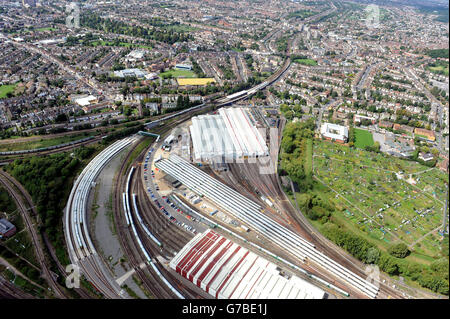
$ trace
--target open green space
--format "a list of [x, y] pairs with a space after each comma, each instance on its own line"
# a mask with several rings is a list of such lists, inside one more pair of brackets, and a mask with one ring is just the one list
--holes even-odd
[[[445, 187], [445, 180], [439, 170], [435, 169], [431, 170], [417, 163], [332, 143], [324, 141], [316, 141], [314, 149], [314, 174], [329, 191], [321, 193], [338, 208], [332, 217], [345, 224], [352, 224], [352, 228], [360, 235], [369, 238], [381, 248], [395, 242], [403, 242], [409, 245], [417, 242], [421, 245], [414, 245], [413, 249], [416, 253], [415, 259], [425, 264], [429, 263], [429, 259], [420, 257], [421, 255], [436, 258], [440, 256], [440, 245], [438, 240], [426, 235], [441, 225], [443, 213], [443, 203], [442, 198]], [[421, 187], [415, 185], [422, 178]], [[414, 180], [409, 180], [409, 173]]]
[[101, 145], [97, 145], [94, 147], [79, 147], [70, 152], [59, 153], [46, 156], [33, 156], [16, 160], [3, 168], [18, 180], [30, 194], [36, 207], [39, 217], [42, 222], [40, 229], [45, 232], [55, 249], [59, 261], [64, 265], [70, 262], [64, 244], [64, 237], [62, 221], [63, 211], [70, 193], [74, 179], [77, 175], [90, 160], [98, 152], [105, 146]]
[[424, 53], [431, 57], [436, 58], [444, 58], [448, 59], [449, 57], [449, 49], [431, 49], [433, 50], [428, 50]]
[[15, 89], [17, 85], [18, 84], [12, 84], [8, 85], [1, 85], [0, 88], [0, 98], [5, 98], [9, 92], [13, 93]]
[[306, 147], [305, 162], [304, 167], [306, 176], [307, 175], [311, 175], [312, 173], [313, 153], [313, 140], [311, 139], [307, 139], [306, 142]]
[[[321, 140], [313, 140], [314, 123], [309, 120], [305, 122], [288, 123], [285, 128], [281, 145], [279, 175], [283, 176], [287, 175], [296, 185], [295, 194], [285, 181], [282, 186], [291, 201], [296, 200], [301, 211], [310, 221], [313, 226], [327, 238], [365, 264], [376, 264], [384, 272], [398, 279], [398, 275], [404, 277], [406, 283], [416, 288], [422, 287], [448, 296], [449, 285], [448, 278], [448, 235], [443, 237], [436, 231], [441, 227], [443, 212], [443, 203], [441, 199], [446, 188], [447, 179], [435, 169], [430, 169], [415, 162], [391, 157], [379, 153]], [[313, 179], [308, 172], [310, 152], [308, 148], [311, 140], [313, 151]], [[436, 184], [440, 186], [432, 189], [430, 184]]]
[[39, 28], [35, 30], [38, 31], [42, 32], [46, 31], [50, 31], [54, 32], [52, 31], [57, 31], [58, 29], [51, 27], [42, 27], [44, 28]]
[[58, 137], [50, 139], [43, 139], [17, 143], [5, 144], [0, 144], [0, 152], [13, 151], [25, 150], [29, 150], [54, 146], [62, 144], [79, 140], [88, 137], [88, 135], [82, 134], [77, 134], [73, 135], [70, 135]]
[[370, 146], [369, 147], [374, 145], [374, 142], [373, 137], [371, 132], [366, 130], [354, 128], [355, 134], [355, 146], [358, 148], [365, 149], [366, 146]]
[[317, 61], [316, 61], [312, 59], [297, 59], [293, 60], [294, 63], [303, 64], [301, 65], [316, 66], [318, 64]]
[[14, 201], [9, 194], [6, 189], [1, 186], [0, 187], [0, 213], [2, 212], [13, 213], [16, 209], [16, 205]]
[[449, 64], [444, 62], [440, 62], [438, 63], [433, 63], [432, 66], [428, 66], [428, 68], [431, 72], [442, 75], [448, 76], [449, 74]]
[[197, 76], [196, 75], [193, 71], [188, 70], [184, 70], [172, 69], [171, 70], [164, 72], [160, 74], [160, 77], [165, 78], [172, 77], [176, 78], [181, 77], [193, 78]]
[[194, 32], [200, 30], [199, 28], [190, 26], [185, 24], [175, 24], [165, 27], [166, 28], [172, 30], [176, 32]]
[[301, 20], [317, 14], [317, 12], [311, 10], [305, 9], [303, 10], [299, 10], [288, 14], [287, 19], [295, 18], [299, 18]]
[[152, 49], [152, 46], [148, 45], [141, 44], [137, 43], [119, 42], [117, 43], [113, 41], [96, 40], [89, 43], [94, 47], [97, 46], [112, 46], [129, 47], [147, 49]]

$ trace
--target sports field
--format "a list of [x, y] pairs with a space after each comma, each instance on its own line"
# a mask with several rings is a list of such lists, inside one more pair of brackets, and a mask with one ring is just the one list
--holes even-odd
[[355, 136], [355, 147], [363, 149], [367, 146], [373, 146], [374, 144], [372, 133], [366, 130], [354, 128]]
[[414, 162], [336, 144], [326, 141], [316, 141], [314, 145], [314, 156], [313, 160], [314, 176], [325, 187], [320, 193], [336, 205], [337, 211], [333, 213], [333, 218], [380, 247], [387, 248], [391, 243], [403, 242], [410, 246], [413, 252], [409, 258], [419, 262], [428, 263], [431, 258], [440, 254], [439, 236], [436, 231], [442, 223], [444, 201], [446, 188], [445, 183], [448, 179], [445, 173], [436, 168], [431, 169]]
[[312, 59], [296, 59], [292, 62], [305, 65], [314, 66], [316, 66], [318, 64], [317, 61], [316, 61]]
[[206, 85], [210, 83], [214, 83], [216, 79], [212, 78], [178, 78], [177, 81], [179, 86], [192, 85]]
[[160, 73], [160, 77], [166, 77], [170, 75], [173, 77], [177, 78], [180, 77], [191, 78], [195, 78], [196, 76], [196, 75], [193, 71], [187, 70], [183, 70], [173, 69], [162, 73]]
[[8, 92], [13, 92], [17, 85], [15, 84], [11, 84], [13, 85], [1, 85], [0, 88], [0, 98], [5, 98]]

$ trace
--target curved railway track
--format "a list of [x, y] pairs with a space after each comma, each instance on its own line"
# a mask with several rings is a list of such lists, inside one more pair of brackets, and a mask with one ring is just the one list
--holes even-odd
[[189, 240], [193, 238], [190, 233], [183, 231], [182, 228], [169, 221], [163, 214], [152, 202], [146, 193], [145, 187], [142, 180], [140, 167], [138, 167], [135, 174], [136, 177], [132, 179], [132, 189], [134, 193], [137, 193], [138, 202], [144, 221], [154, 229], [156, 228], [155, 232], [155, 236], [160, 238], [160, 241], [165, 243], [165, 249], [170, 248], [171, 253], [179, 251]]
[[[260, 174], [258, 164], [245, 164], [229, 164], [230, 172], [236, 182], [244, 188], [246, 192], [252, 194], [253, 198], [259, 201], [259, 196], [262, 195], [272, 198], [280, 207], [282, 211], [286, 213], [286, 217], [289, 225], [285, 225], [301, 235], [306, 239], [314, 244], [318, 250], [325, 254], [346, 268], [365, 279], [367, 275], [364, 270], [366, 266], [332, 243], [317, 231], [306, 219], [301, 213], [298, 213], [282, 190], [279, 180], [276, 174]], [[380, 288], [380, 292], [382, 295], [400, 298], [405, 298], [401, 294], [390, 287], [379, 282]], [[226, 184], [230, 185], [230, 179], [227, 179]], [[354, 294], [360, 296], [358, 291]], [[258, 195], [254, 192], [258, 189]], [[273, 218], [279, 216], [270, 216]], [[333, 283], [338, 284], [335, 280]]]
[[65, 236], [70, 258], [73, 263], [78, 265], [86, 279], [102, 294], [107, 298], [118, 298], [123, 297], [124, 292], [113, 279], [109, 270], [106, 268], [101, 256], [97, 252], [95, 247], [92, 242], [89, 227], [89, 211], [87, 208], [91, 188], [100, 173], [109, 162], [127, 147], [128, 147], [134, 142], [134, 138], [125, 138], [114, 143], [100, 153], [88, 164], [75, 181], [65, 211], [64, 222]]
[[0, 299], [36, 299], [36, 297], [19, 289], [13, 284], [1, 276], [0, 277]]
[[[30, 196], [20, 183], [18, 182], [11, 176], [2, 170], [0, 170], [0, 182], [12, 197], [16, 203], [21, 212], [21, 214], [31, 237], [36, 257], [42, 272], [47, 282], [55, 294], [59, 298], [67, 298], [67, 293], [60, 287], [50, 270], [45, 261], [46, 259], [36, 230], [34, 226], [25, 204], [21, 197], [25, 198], [28, 202], [28, 206], [32, 209], [35, 215], [37, 215]], [[14, 190], [14, 186], [19, 190], [20, 194]]]
[[88, 145], [96, 143], [102, 140], [103, 135], [99, 135], [101, 136], [94, 137], [94, 138], [83, 142], [70, 145], [59, 148], [37, 152], [33, 152], [20, 154], [16, 156], [12, 156], [2, 157], [0, 154], [0, 165], [4, 165], [14, 161], [14, 160], [19, 159], [23, 159], [30, 156], [44, 156], [59, 153], [65, 152], [79, 147]]
[[[146, 290], [150, 292], [155, 298], [167, 298], [172, 299], [177, 297], [173, 293], [161, 280], [154, 271], [149, 269], [147, 260], [140, 251], [140, 247], [137, 244], [133, 234], [128, 227], [122, 203], [122, 193], [125, 191], [126, 187], [128, 172], [127, 165], [129, 158], [134, 148], [129, 151], [120, 168], [116, 182], [116, 188], [114, 192], [114, 210], [116, 227], [120, 243], [122, 248], [137, 276]], [[144, 247], [149, 254], [156, 261], [155, 256], [161, 255], [161, 251], [147, 236], [140, 225], [137, 228], [137, 232], [143, 243]], [[156, 266], [160, 271], [167, 279], [167, 274], [164, 268]], [[146, 150], [139, 155], [137, 160], [141, 159]], [[139, 213], [146, 218], [145, 210]], [[131, 213], [133, 216], [133, 205], [130, 204]], [[137, 185], [134, 188], [136, 192], [138, 190]], [[140, 205], [144, 206], [141, 200]], [[134, 176], [138, 175], [135, 172]], [[174, 280], [170, 278], [172, 282]]]
[[145, 265], [147, 269], [147, 265], [144, 261], [144, 259], [139, 252], [139, 247], [136, 245], [132, 234], [128, 228], [122, 203], [122, 193], [125, 191], [127, 178], [126, 177], [128, 160], [137, 145], [135, 146], [131, 148], [125, 157], [118, 172], [113, 198], [114, 205], [113, 203], [114, 220], [117, 232], [118, 239], [132, 269], [134, 269], [137, 276], [146, 290], [150, 292], [155, 297], [159, 295], [159, 292], [155, 289], [154, 284], [155, 279], [151, 277], [145, 269], [141, 268], [141, 265]]

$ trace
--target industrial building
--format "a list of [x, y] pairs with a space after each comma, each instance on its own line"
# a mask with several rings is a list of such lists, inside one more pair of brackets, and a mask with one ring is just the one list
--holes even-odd
[[146, 50], [139, 49], [131, 51], [127, 56], [126, 55], [127, 60], [131, 62], [135, 62], [141, 60], [146, 56], [147, 52]]
[[194, 159], [197, 161], [215, 161], [213, 162], [233, 160], [240, 158], [266, 156], [270, 154], [264, 138], [258, 130], [247, 112], [244, 108], [221, 108], [217, 114], [209, 115], [201, 115], [192, 118], [192, 123], [190, 130], [194, 152]]
[[179, 63], [181, 64], [176, 64], [175, 67], [175, 69], [184, 70], [192, 70], [192, 65], [187, 64], [183, 64]]
[[232, 298], [237, 299], [321, 299], [325, 297], [325, 292], [321, 289], [296, 276], [285, 273], [276, 265], [213, 231], [209, 230], [198, 234], [169, 262], [171, 268], [214, 297], [220, 299]]
[[191, 191], [203, 198], [204, 197], [213, 202], [217, 208], [229, 213], [234, 217], [254, 231], [260, 234], [299, 260], [311, 260], [339, 278], [346, 281], [372, 298], [376, 298], [379, 288], [361, 277], [353, 273], [316, 249], [313, 244], [289, 229], [273, 220], [273, 219], [262, 213], [262, 207], [258, 204], [242, 195], [209, 175], [177, 155], [172, 153], [168, 159], [161, 159], [155, 162], [155, 166], [159, 169], [175, 178]]
[[87, 106], [98, 103], [98, 99], [95, 96], [86, 94], [81, 94], [79, 95], [72, 95], [70, 98], [73, 102], [81, 106], [82, 107]]
[[14, 235], [16, 231], [16, 227], [10, 222], [7, 220], [3, 218], [4, 219], [0, 219], [0, 238], [5, 238], [10, 237]]
[[136, 68], [132, 68], [134, 69], [127, 69], [115, 71], [113, 72], [114, 76], [122, 78], [131, 77], [135, 77], [138, 79], [145, 79], [149, 80], [154, 79], [154, 73], [148, 73], [147, 71], [138, 69]]
[[323, 138], [334, 141], [338, 142], [343, 143], [347, 142], [348, 138], [348, 127], [343, 126], [330, 123], [323, 123], [320, 131]]

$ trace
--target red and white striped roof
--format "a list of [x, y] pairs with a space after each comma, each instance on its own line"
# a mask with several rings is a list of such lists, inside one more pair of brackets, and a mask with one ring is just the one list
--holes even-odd
[[170, 261], [170, 267], [199, 287], [216, 298], [225, 299], [231, 298], [236, 299], [319, 299], [324, 297], [324, 291], [300, 278], [293, 276], [289, 279], [280, 275], [276, 265], [211, 230], [198, 234]]

